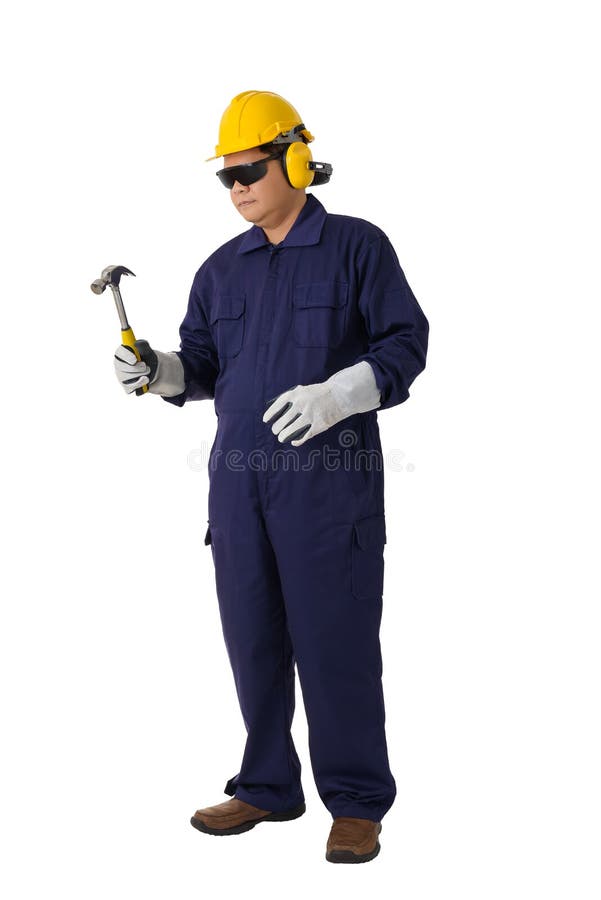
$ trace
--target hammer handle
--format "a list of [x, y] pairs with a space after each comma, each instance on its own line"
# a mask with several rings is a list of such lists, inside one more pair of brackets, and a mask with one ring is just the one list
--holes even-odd
[[[130, 348], [134, 353], [138, 361], [142, 360], [138, 349], [135, 345], [135, 336], [132, 328], [128, 327], [127, 329], [122, 329], [121, 333], [122, 339], [122, 344]], [[148, 391], [148, 385], [142, 385], [142, 387], [136, 389], [136, 395], [142, 395]]]

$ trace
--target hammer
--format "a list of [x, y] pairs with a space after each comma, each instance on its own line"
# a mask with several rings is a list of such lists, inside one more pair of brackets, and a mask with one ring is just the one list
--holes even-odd
[[[119, 282], [122, 275], [135, 275], [132, 271], [123, 266], [109, 266], [102, 271], [100, 278], [91, 283], [91, 290], [100, 296], [109, 285], [113, 294], [121, 325], [122, 344], [130, 348], [138, 360], [143, 359], [137, 346], [133, 330], [128, 323], [119, 288]], [[148, 391], [148, 384], [136, 389], [136, 395], [142, 395]], [[148, 342], [138, 341], [139, 346]]]

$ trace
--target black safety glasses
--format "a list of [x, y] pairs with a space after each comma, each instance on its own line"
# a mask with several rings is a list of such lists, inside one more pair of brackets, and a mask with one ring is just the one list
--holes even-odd
[[215, 172], [220, 181], [226, 188], [231, 190], [236, 182], [244, 186], [252, 184], [264, 177], [267, 173], [267, 162], [280, 157], [282, 152], [277, 152], [254, 162], [225, 168]]

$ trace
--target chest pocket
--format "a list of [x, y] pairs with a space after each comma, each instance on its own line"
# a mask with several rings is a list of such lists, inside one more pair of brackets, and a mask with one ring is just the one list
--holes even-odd
[[223, 295], [218, 296], [211, 314], [210, 321], [214, 341], [220, 358], [235, 357], [240, 351], [244, 342], [245, 319], [245, 295]]
[[348, 283], [333, 281], [321, 281], [295, 285], [293, 296], [293, 340], [300, 347], [337, 347], [343, 340], [347, 319]]

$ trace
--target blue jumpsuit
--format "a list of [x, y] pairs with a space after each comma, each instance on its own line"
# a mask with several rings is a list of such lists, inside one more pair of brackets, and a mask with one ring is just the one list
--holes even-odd
[[380, 821], [395, 800], [396, 788], [387, 753], [380, 642], [385, 534], [383, 463], [376, 411], [353, 415], [297, 447], [279, 441], [262, 417], [271, 399], [296, 385], [321, 382], [342, 368], [366, 359], [373, 369], [384, 409], [405, 402], [411, 382], [425, 367], [429, 325], [408, 284], [391, 243], [380, 228], [360, 218], [329, 213], [310, 192], [296, 220], [281, 244], [271, 245], [260, 227], [254, 226], [222, 245], [206, 260], [195, 275], [180, 333], [185, 392], [165, 400], [180, 406], [188, 400], [213, 398], [219, 422], [209, 458], [208, 528], [204, 542], [211, 545], [222, 628], [247, 737], [239, 772], [227, 781], [224, 791], [266, 811], [286, 811], [304, 801], [300, 763], [290, 731], [295, 707], [295, 664], [308, 722], [310, 760], [319, 796], [333, 817], [350, 816]]

